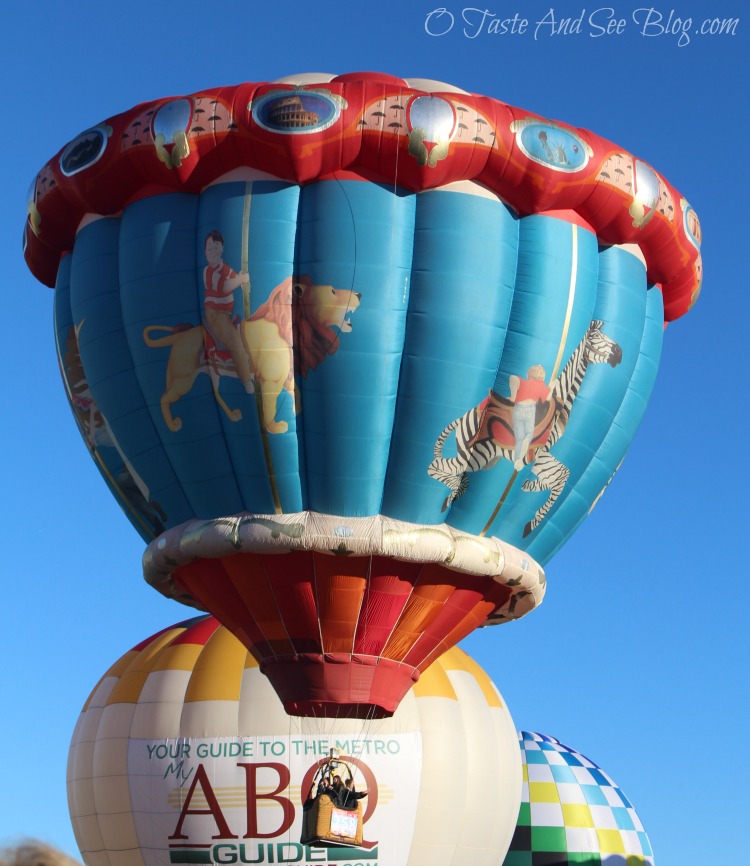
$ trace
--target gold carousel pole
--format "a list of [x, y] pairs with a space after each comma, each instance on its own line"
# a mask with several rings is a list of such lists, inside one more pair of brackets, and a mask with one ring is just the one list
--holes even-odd
[[[548, 386], [552, 383], [557, 376], [562, 362], [563, 353], [569, 330], [576, 289], [578, 258], [578, 239], [577, 228], [576, 224], [571, 224], [572, 231], [571, 266], [567, 308], [555, 364], [549, 379]], [[508, 482], [489, 519], [479, 535], [485, 536], [488, 532], [505, 502], [518, 474], [518, 470], [514, 471]]]
[[[268, 433], [265, 422], [262, 401], [262, 390], [260, 382], [256, 375], [254, 382], [254, 389], [256, 406], [259, 422], [261, 438], [267, 471], [275, 512], [278, 514], [282, 513], [282, 509], [274, 472], [273, 462]], [[245, 186], [242, 228], [241, 270], [248, 273], [248, 280], [243, 286], [243, 317], [246, 321], [250, 316], [249, 245], [249, 228], [253, 181], [248, 181]]]

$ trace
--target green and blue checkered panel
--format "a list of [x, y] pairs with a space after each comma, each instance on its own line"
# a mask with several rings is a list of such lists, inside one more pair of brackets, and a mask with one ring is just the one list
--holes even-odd
[[585, 864], [589, 866], [654, 866], [653, 855], [649, 840], [632, 805], [612, 779], [593, 762], [551, 737], [522, 731], [519, 736], [523, 761], [523, 786], [522, 801], [516, 830], [503, 866], [565, 866], [569, 864]]

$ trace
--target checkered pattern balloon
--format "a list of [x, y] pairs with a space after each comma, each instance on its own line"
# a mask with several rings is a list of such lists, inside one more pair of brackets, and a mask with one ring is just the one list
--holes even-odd
[[595, 763], [551, 737], [537, 733], [519, 732], [523, 765], [523, 788], [521, 808], [514, 836], [503, 866], [565, 866], [569, 864], [585, 864], [589, 866], [653, 866], [654, 862], [650, 842], [631, 803], [617, 785]]

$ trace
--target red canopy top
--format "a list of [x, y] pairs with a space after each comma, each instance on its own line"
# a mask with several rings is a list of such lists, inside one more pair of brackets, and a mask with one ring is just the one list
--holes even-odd
[[561, 211], [591, 227], [602, 244], [635, 244], [642, 250], [649, 279], [663, 290], [666, 322], [685, 314], [697, 299], [701, 286], [700, 225], [694, 210], [663, 177], [628, 152], [593, 133], [548, 120], [490, 98], [466, 93], [441, 82], [406, 80], [378, 73], [354, 73], [337, 76], [308, 74], [269, 83], [247, 83], [144, 103], [80, 133], [41, 169], [30, 188], [25, 236], [25, 258], [34, 275], [47, 286], [55, 283], [60, 258], [72, 248], [81, 220], [88, 214], [115, 215], [136, 199], [167, 192], [196, 193], [239, 168], [250, 168], [300, 185], [332, 176], [380, 182], [402, 189], [420, 191], [468, 180], [490, 189], [520, 215]]

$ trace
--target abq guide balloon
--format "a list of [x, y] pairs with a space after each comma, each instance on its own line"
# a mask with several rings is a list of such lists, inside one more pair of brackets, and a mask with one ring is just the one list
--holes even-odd
[[[69, 802], [77, 840], [89, 866], [188, 863], [314, 863], [500, 865], [513, 836], [522, 794], [522, 770], [516, 733], [509, 711], [488, 676], [462, 651], [454, 647], [435, 662], [411, 688], [392, 717], [376, 721], [367, 738], [362, 736], [361, 721], [289, 717], [249, 651], [212, 617], [205, 617], [171, 627], [138, 645], [113, 665], [95, 688], [81, 714], [71, 745], [68, 775]], [[350, 765], [356, 789], [368, 793], [353, 810], [360, 815], [361, 834], [356, 847], [323, 848], [305, 835], [316, 810], [312, 795], [332, 747], [349, 757], [332, 768], [337, 774]], [[331, 810], [328, 795], [318, 797]]]
[[37, 278], [55, 287], [55, 320], [61, 366], [76, 421], [105, 480], [148, 546], [144, 560], [145, 578], [163, 594], [215, 614], [250, 650], [291, 714], [387, 717], [430, 663], [476, 627], [516, 619], [542, 601], [545, 564], [587, 515], [620, 464], [645, 408], [656, 375], [664, 324], [689, 310], [701, 284], [700, 229], [694, 210], [656, 170], [604, 138], [441, 83], [376, 74], [312, 75], [242, 85], [142, 104], [82, 132], [40, 171], [29, 194], [25, 256]]

